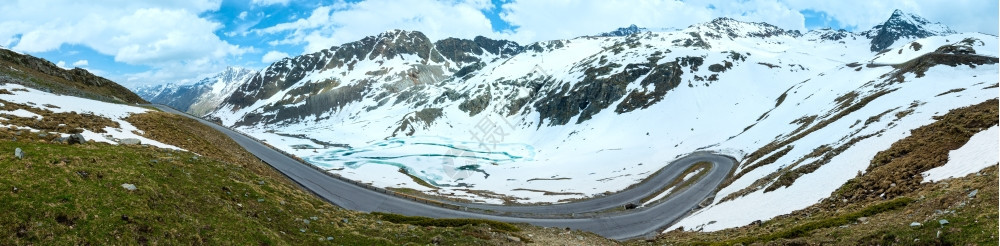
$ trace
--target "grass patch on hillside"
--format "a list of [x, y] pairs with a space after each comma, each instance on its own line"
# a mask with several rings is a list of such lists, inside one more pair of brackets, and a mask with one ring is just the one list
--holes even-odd
[[[362, 222], [368, 220], [336, 208], [291, 187], [233, 165], [184, 152], [142, 147], [131, 147], [102, 144], [67, 145], [22, 141], [2, 141], [0, 147], [5, 153], [17, 147], [25, 151], [27, 157], [21, 161], [7, 154], [0, 158], [0, 168], [6, 175], [0, 179], [0, 208], [0, 240], [15, 244], [54, 243], [105, 245], [112, 244], [263, 244], [315, 242], [319, 238], [334, 237], [335, 243], [392, 244], [392, 240], [370, 235], [356, 235], [351, 233], [372, 230], [339, 222], [343, 219]], [[122, 188], [122, 184], [133, 184], [137, 189], [133, 191]]]
[[32, 117], [20, 117], [4, 113], [0, 113], [6, 120], [3, 120], [4, 124], [11, 125], [29, 127], [33, 129], [50, 132], [69, 133], [78, 133], [78, 128], [89, 130], [98, 133], [105, 133], [104, 127], [120, 128], [118, 123], [107, 118], [88, 113], [80, 114], [74, 112], [56, 113], [50, 110], [29, 105], [16, 103], [0, 99], [0, 110], [7, 111], [14, 111], [20, 109], [39, 115], [42, 118]]
[[800, 237], [806, 235], [818, 229], [834, 227], [851, 223], [862, 217], [872, 216], [886, 211], [898, 209], [912, 203], [914, 199], [903, 197], [868, 207], [858, 211], [810, 222], [795, 226], [791, 228], [773, 233], [751, 237], [734, 239], [719, 243], [721, 245], [750, 244], [756, 242], [760, 242], [773, 241], [779, 239], [784, 239]]
[[948, 160], [948, 153], [952, 150], [957, 149], [966, 143], [974, 134], [1000, 123], [997, 99], [993, 99], [971, 106], [955, 109], [942, 116], [934, 117], [937, 121], [928, 125], [920, 127], [911, 131], [909, 136], [893, 144], [889, 149], [879, 152], [872, 160], [864, 175], [852, 179], [834, 193], [835, 199], [846, 199], [851, 201], [890, 198], [904, 194], [919, 187], [922, 180], [920, 173], [945, 164]]
[[130, 115], [124, 119], [142, 131], [142, 136], [168, 144], [176, 146], [189, 151], [248, 169], [259, 175], [267, 176], [294, 186], [294, 183], [289, 180], [252, 154], [246, 151], [234, 141], [227, 136], [206, 125], [187, 117], [156, 111], [146, 112], [148, 113]]
[[406, 169], [401, 168], [397, 171], [411, 178], [413, 182], [417, 184], [431, 189], [435, 190], [439, 189], [437, 187], [429, 183], [424, 180], [409, 173]]
[[457, 218], [433, 218], [417, 216], [408, 216], [390, 213], [374, 212], [371, 214], [378, 216], [383, 220], [395, 223], [422, 226], [451, 227], [459, 227], [471, 225], [488, 225], [497, 230], [511, 232], [518, 232], [522, 230], [518, 227], [508, 223], [481, 219]]
[[[0, 172], [5, 172], [0, 181], [0, 241], [13, 244], [50, 244], [55, 243], [100, 245], [125, 244], [295, 245], [325, 243], [356, 245], [442, 244], [473, 245], [509, 243], [507, 236], [521, 237], [509, 229], [497, 232], [491, 223], [477, 223], [456, 227], [431, 225], [419, 227], [382, 221], [380, 217], [336, 207], [299, 188], [285, 177], [240, 148], [222, 134], [187, 118], [155, 112], [130, 116], [129, 121], [145, 131], [145, 136], [194, 151], [175, 151], [146, 146], [122, 146], [99, 143], [72, 145], [54, 143], [22, 130], [0, 129]], [[14, 147], [26, 151], [25, 159], [13, 158]], [[124, 184], [134, 184], [135, 190], [125, 189]]]
[[107, 102], [120, 103], [148, 103], [126, 88], [102, 77], [97, 76], [82, 68], [77, 68], [66, 70], [46, 60], [29, 55], [21, 54], [5, 49], [0, 49], [0, 83], [13, 83], [54, 93], [88, 98]]

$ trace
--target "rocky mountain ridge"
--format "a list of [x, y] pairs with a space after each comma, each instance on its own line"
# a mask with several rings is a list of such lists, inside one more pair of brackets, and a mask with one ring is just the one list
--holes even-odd
[[[487, 203], [556, 203], [614, 192], [632, 185], [683, 154], [704, 150], [730, 155], [742, 162], [705, 213], [686, 219], [685, 228], [717, 229], [734, 226], [808, 207], [856, 174], [875, 152], [942, 112], [995, 98], [996, 36], [974, 33], [937, 35], [920, 38], [900, 34], [884, 52], [871, 51], [873, 39], [862, 33], [825, 29], [802, 32], [784, 30], [772, 25], [721, 18], [679, 30], [642, 32], [612, 37], [588, 36], [523, 44], [486, 38], [430, 40], [420, 32], [394, 30], [315, 53], [281, 60], [253, 75], [207, 117], [254, 136], [332, 173], [383, 187]], [[731, 212], [749, 206], [762, 210], [752, 215]], [[939, 83], [944, 76], [953, 82]]]
[[637, 26], [633, 24], [627, 27], [622, 27], [610, 32], [606, 32], [596, 35], [601, 37], [622, 36], [629, 36], [629, 35], [650, 31], [646, 28], [641, 28]]
[[937, 22], [931, 22], [917, 15], [906, 13], [897, 9], [893, 13], [887, 21], [868, 30], [860, 34], [872, 40], [870, 50], [874, 52], [880, 51], [889, 47], [896, 41], [900, 39], [907, 38], [912, 39], [951, 34], [957, 33], [948, 27]]
[[82, 68], [64, 69], [47, 60], [1, 48], [0, 49], [0, 82], [21, 84], [33, 88], [43, 89], [50, 92], [94, 99], [108, 102], [121, 103], [147, 103], [143, 99], [128, 89], [114, 82], [91, 73], [87, 70]]

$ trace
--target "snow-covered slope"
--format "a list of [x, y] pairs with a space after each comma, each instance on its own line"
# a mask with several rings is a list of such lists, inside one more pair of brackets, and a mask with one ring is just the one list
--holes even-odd
[[141, 87], [132, 89], [141, 97], [153, 103], [162, 104], [170, 106], [194, 115], [204, 115], [218, 107], [221, 102], [257, 71], [238, 67], [228, 67], [223, 71], [211, 77], [203, 79], [196, 83], [187, 85], [169, 84], [165, 84]]
[[[765, 219], [813, 204], [865, 168], [872, 156], [913, 129], [931, 121], [931, 116], [997, 97], [997, 36], [971, 33], [921, 37], [913, 35], [870, 35], [839, 30], [789, 31], [764, 23], [750, 23], [722, 18], [676, 31], [635, 33], [624, 36], [583, 37], [522, 45], [479, 37], [473, 40], [449, 39], [432, 42], [419, 32], [391, 31], [312, 54], [282, 60], [255, 74], [209, 115], [331, 172], [382, 187], [415, 189], [433, 194], [486, 202], [560, 202], [618, 191], [641, 180], [683, 154], [704, 150], [730, 154], [742, 162], [735, 172], [740, 175], [720, 191], [714, 204], [680, 223], [687, 228], [719, 229]], [[870, 48], [876, 39], [893, 40], [890, 52], [874, 53]], [[913, 28], [944, 32], [908, 14]], [[803, 174], [788, 185], [776, 184], [776, 179], [787, 173]], [[879, 30], [898, 26], [895, 13]], [[745, 213], [747, 207], [760, 208], [761, 213]], [[437, 187], [421, 186], [411, 176]]]
[[960, 148], [950, 152], [948, 162], [944, 165], [924, 172], [924, 182], [934, 182], [945, 179], [950, 178], [962, 177], [968, 174], [973, 173], [1000, 162], [1000, 158], [998, 158], [997, 151], [1000, 147], [1000, 134], [996, 125], [975, 135], [964, 145]]
[[[181, 148], [143, 137], [142, 131], [123, 119], [130, 115], [143, 113], [150, 110], [140, 107], [110, 103], [89, 99], [71, 96], [54, 94], [11, 83], [0, 84], [0, 88], [4, 93], [0, 93], [0, 108], [8, 104], [17, 104], [21, 106], [8, 105], [14, 107], [28, 107], [35, 111], [48, 111], [54, 113], [67, 113], [88, 115], [84, 117], [102, 117], [110, 120], [119, 126], [106, 126], [99, 130], [82, 129], [81, 135], [87, 140], [115, 144], [122, 139], [138, 139], [141, 143], [168, 149], [179, 149]], [[66, 138], [71, 134], [55, 132], [43, 132], [38, 129], [33, 129], [29, 126], [21, 125], [11, 122], [14, 117], [41, 119], [46, 117], [22, 108], [11, 111], [0, 109], [0, 127], [14, 127], [18, 129], [40, 134], [59, 135]], [[100, 121], [91, 119], [96, 122]]]
[[[907, 64], [894, 66], [871, 66], [856, 64], [839, 65], [789, 88], [773, 108], [764, 112], [757, 121], [749, 122], [745, 131], [710, 149], [739, 150], [737, 156], [743, 157], [734, 182], [719, 191], [714, 204], [697, 212], [674, 226], [709, 231], [745, 225], [757, 220], [770, 218], [809, 206], [827, 197], [847, 180], [865, 171], [875, 154], [908, 135], [910, 130], [934, 122], [933, 118], [955, 108], [976, 104], [997, 97], [998, 72], [995, 51], [987, 56], [950, 54], [935, 54], [925, 51], [923, 55]], [[990, 47], [996, 46], [996, 37], [978, 34], [956, 34], [948, 36], [954, 41], [968, 38], [988, 40]], [[793, 180], [789, 186], [779, 181], [787, 178]], [[932, 43], [927, 40], [916, 40], [922, 43]], [[921, 72], [919, 67], [930, 66]], [[942, 62], [954, 59], [955, 63]]]

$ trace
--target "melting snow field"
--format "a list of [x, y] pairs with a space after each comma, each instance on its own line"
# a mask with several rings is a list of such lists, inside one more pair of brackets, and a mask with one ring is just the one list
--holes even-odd
[[974, 173], [985, 168], [998, 163], [998, 150], [1000, 150], [1000, 139], [997, 125], [973, 135], [968, 142], [960, 148], [950, 152], [948, 162], [944, 165], [924, 172], [924, 182], [934, 182], [953, 177], [962, 177], [968, 174]]
[[[0, 99], [7, 101], [45, 109], [57, 113], [75, 112], [82, 114], [89, 113], [107, 118], [118, 123], [120, 128], [107, 127], [103, 129], [106, 133], [99, 133], [86, 130], [81, 134], [88, 140], [113, 144], [118, 144], [115, 139], [135, 138], [140, 140], [142, 144], [147, 144], [162, 148], [181, 150], [181, 148], [146, 138], [136, 133], [141, 131], [123, 119], [131, 115], [150, 111], [144, 108], [120, 104], [109, 103], [71, 96], [53, 94], [25, 87], [20, 85], [7, 83], [0, 85], [0, 89], [11, 91], [12, 95], [0, 94]], [[12, 111], [0, 111], [0, 114], [7, 114], [20, 117], [32, 117], [41, 118], [41, 116], [23, 109]], [[4, 120], [0, 120], [0, 126], [8, 126]], [[45, 107], [40, 105], [52, 105], [57, 107]], [[70, 134], [59, 134], [64, 138]], [[30, 131], [38, 132], [37, 128]], [[22, 129], [28, 127], [17, 126]]]

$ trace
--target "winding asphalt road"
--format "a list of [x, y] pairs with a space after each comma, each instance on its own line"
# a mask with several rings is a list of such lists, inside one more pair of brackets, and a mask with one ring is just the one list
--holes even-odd
[[[337, 178], [287, 156], [257, 141], [232, 130], [162, 105], [152, 105], [166, 112], [187, 116], [224, 133], [248, 151], [316, 195], [338, 206], [348, 209], [369, 212], [375, 211], [440, 218], [478, 218], [517, 223], [528, 223], [540, 226], [555, 227], [565, 227], [593, 232], [612, 239], [622, 240], [652, 235], [686, 215], [705, 199], [713, 194], [735, 165], [735, 161], [730, 157], [704, 152], [694, 153], [674, 161], [665, 167], [649, 181], [627, 190], [611, 195], [565, 204], [533, 206], [510, 206], [446, 202], [455, 206], [473, 208], [471, 212], [463, 209], [451, 209], [378, 192]], [[666, 200], [647, 207], [624, 212], [599, 214], [586, 217], [575, 217], [571, 214], [599, 211], [617, 207], [629, 202], [635, 202], [654, 193], [675, 179], [689, 167], [700, 162], [711, 162], [711, 167], [707, 174], [687, 188], [674, 193]], [[518, 214], [517, 216], [504, 216], [493, 213], [476, 213], [477, 209]], [[563, 217], [541, 216], [534, 217], [529, 215], [552, 215], [568, 215]]]

